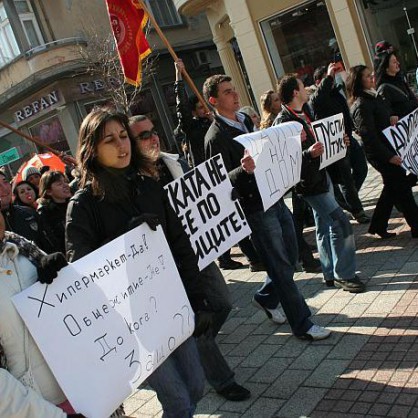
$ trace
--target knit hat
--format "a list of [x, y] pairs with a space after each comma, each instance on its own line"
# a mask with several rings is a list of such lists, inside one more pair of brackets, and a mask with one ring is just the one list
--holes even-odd
[[38, 168], [31, 166], [29, 166], [25, 168], [22, 173], [22, 179], [26, 181], [31, 175], [36, 174], [41, 175], [40, 171]]
[[376, 43], [375, 48], [375, 58], [377, 58], [382, 54], [389, 54], [393, 52], [394, 52], [394, 48], [392, 44], [391, 44], [387, 41], [380, 41]]

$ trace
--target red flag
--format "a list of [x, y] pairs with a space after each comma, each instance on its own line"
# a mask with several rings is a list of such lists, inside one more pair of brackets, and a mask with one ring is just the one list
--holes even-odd
[[148, 16], [137, 0], [106, 0], [109, 17], [112, 29], [117, 45], [118, 51], [126, 82], [138, 86], [141, 82], [142, 65], [141, 61], [152, 52], [143, 31], [148, 21]]

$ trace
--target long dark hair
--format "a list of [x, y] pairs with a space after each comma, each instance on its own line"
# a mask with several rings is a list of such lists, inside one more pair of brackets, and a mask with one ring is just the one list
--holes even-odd
[[138, 172], [143, 172], [148, 173], [151, 169], [152, 165], [149, 159], [139, 152], [129, 126], [128, 117], [124, 114], [107, 107], [96, 108], [86, 116], [81, 125], [79, 132], [77, 156], [78, 165], [81, 173], [80, 180], [80, 188], [85, 187], [90, 181], [94, 196], [103, 196], [106, 188], [104, 185], [100, 175], [103, 171], [103, 167], [101, 167], [97, 160], [97, 146], [102, 140], [106, 123], [110, 121], [115, 121], [120, 123], [127, 132], [131, 145], [131, 157], [130, 166]]
[[351, 104], [360, 96], [364, 89], [362, 79], [364, 70], [368, 68], [367, 66], [363, 65], [357, 65], [349, 69], [348, 76], [346, 82], [346, 88], [348, 99], [349, 104]]
[[47, 193], [50, 189], [53, 183], [62, 179], [66, 179], [65, 175], [61, 172], [56, 170], [51, 170], [44, 173], [41, 178], [39, 186], [39, 198], [40, 196], [39, 202], [41, 205], [45, 205], [49, 202], [53, 201], [53, 198]]
[[18, 194], [18, 187], [21, 185], [28, 185], [34, 191], [35, 195], [35, 201], [38, 199], [39, 195], [37, 187], [27, 181], [23, 180], [14, 185], [13, 189], [14, 199], [14, 204], [20, 206], [28, 206], [27, 204], [22, 201]]

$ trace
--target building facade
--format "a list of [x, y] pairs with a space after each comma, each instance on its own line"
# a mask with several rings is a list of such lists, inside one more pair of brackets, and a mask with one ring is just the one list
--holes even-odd
[[276, 82], [284, 73], [297, 72], [307, 84], [311, 83], [314, 69], [318, 66], [342, 59], [346, 68], [361, 63], [371, 66], [373, 55], [373, 47], [376, 42], [384, 39], [398, 47], [403, 67], [408, 73], [412, 85], [414, 81], [418, 55], [414, 44], [415, 40], [414, 26], [418, 26], [418, 2], [414, 0], [279, 0], [174, 0], [177, 9], [186, 15], [205, 12], [208, 18], [216, 45], [226, 72], [232, 76], [244, 104], [258, 104], [258, 99], [263, 92], [275, 86]]
[[[82, 120], [94, 105], [101, 104], [111, 100], [107, 85], [99, 74], [87, 71], [89, 64], [86, 53], [98, 39], [108, 39], [111, 34], [105, 0], [0, 0], [0, 120], [27, 134], [39, 137], [43, 143], [55, 149], [76, 154], [78, 130]], [[184, 61], [191, 76], [200, 88], [206, 76], [223, 71], [206, 16], [202, 14], [187, 18], [179, 14], [171, 0], [145, 0], [177, 53]], [[174, 148], [172, 132], [176, 124], [173, 85], [175, 75], [173, 62], [154, 31], [150, 29], [148, 40], [153, 50], [151, 70], [145, 75], [143, 85], [130, 109], [133, 114], [147, 114], [155, 120], [166, 148]], [[9, 150], [16, 148], [21, 158], [8, 164], [9, 170], [14, 173], [24, 159], [28, 159], [31, 153], [43, 151], [43, 147], [37, 147], [6, 129], [0, 128], [0, 154], [13, 155]]]

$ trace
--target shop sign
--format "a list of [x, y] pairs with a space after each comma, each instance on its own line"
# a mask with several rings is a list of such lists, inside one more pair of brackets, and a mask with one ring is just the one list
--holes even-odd
[[[93, 93], [105, 90], [106, 86], [106, 84], [104, 80], [100, 79], [96, 79], [96, 80], [79, 83], [80, 94], [86, 94]], [[115, 78], [114, 77], [110, 77], [109, 79], [109, 83], [111, 87], [116, 88], [120, 86], [120, 82]]]
[[18, 149], [15, 147], [12, 148], [2, 153], [0, 153], [0, 166], [6, 165], [21, 158]]
[[57, 90], [54, 90], [49, 93], [45, 95], [25, 106], [15, 112], [15, 119], [18, 124], [44, 111], [53, 107], [58, 104], [61, 100], [61, 96]]

